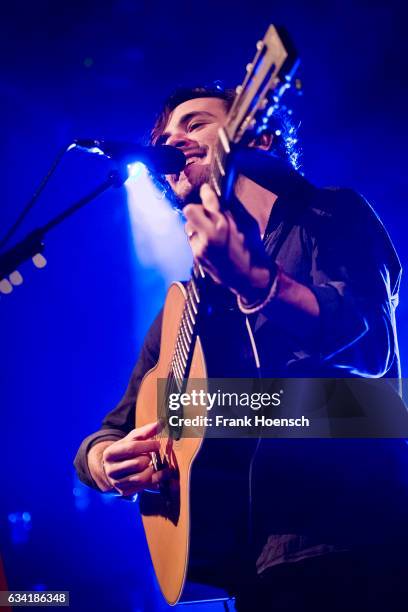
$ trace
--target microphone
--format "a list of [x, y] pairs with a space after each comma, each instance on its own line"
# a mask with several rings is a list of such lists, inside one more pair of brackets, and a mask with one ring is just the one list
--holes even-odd
[[146, 165], [150, 170], [159, 174], [178, 174], [185, 167], [186, 159], [182, 151], [173, 146], [168, 145], [146, 146], [128, 142], [99, 140], [95, 139], [75, 139], [70, 148], [77, 148], [92, 153], [106, 156], [112, 159], [125, 163], [132, 163], [138, 161]]

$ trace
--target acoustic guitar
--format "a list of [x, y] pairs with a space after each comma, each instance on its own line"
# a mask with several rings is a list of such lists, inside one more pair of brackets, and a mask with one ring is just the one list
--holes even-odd
[[[193, 436], [183, 434], [183, 428], [170, 426], [168, 398], [170, 394], [205, 390], [208, 373], [200, 330], [200, 321], [204, 310], [208, 309], [208, 280], [199, 266], [195, 265], [189, 283], [175, 283], [169, 288], [164, 307], [159, 361], [156, 366], [146, 374], [141, 384], [136, 405], [136, 428], [160, 419], [165, 426], [157, 437], [161, 443], [161, 450], [153, 457], [156, 470], [167, 467], [172, 476], [157, 492], [144, 491], [140, 496], [140, 509], [152, 561], [159, 584], [166, 601], [173, 606], [181, 597], [189, 567], [190, 535], [192, 528], [206, 530], [200, 519], [195, 522], [194, 509], [191, 514], [190, 492], [196, 475], [193, 467], [203, 453], [201, 449], [205, 435], [205, 425]], [[234, 174], [229, 168], [230, 152], [237, 146], [265, 129], [282, 96], [291, 83], [298, 61], [286, 35], [271, 24], [262, 40], [257, 43], [255, 57], [247, 67], [244, 81], [236, 90], [236, 96], [225, 123], [219, 130], [212, 163], [210, 184], [219, 197], [222, 206], [227, 207], [233, 190]], [[246, 330], [248, 343], [252, 351], [255, 368], [260, 366], [251, 327], [246, 317], [238, 313], [242, 329]], [[205, 416], [206, 406], [197, 407], [196, 417]], [[196, 504], [197, 510], [203, 511], [203, 505]], [[160, 392], [160, 385], [164, 380], [164, 392]], [[212, 482], [210, 477], [204, 489]]]

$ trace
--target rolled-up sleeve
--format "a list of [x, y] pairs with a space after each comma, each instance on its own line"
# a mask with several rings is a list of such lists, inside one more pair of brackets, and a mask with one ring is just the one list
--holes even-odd
[[89, 471], [87, 458], [88, 452], [95, 444], [107, 440], [115, 441], [124, 437], [134, 428], [136, 400], [139, 388], [144, 375], [157, 363], [159, 357], [162, 315], [161, 310], [147, 332], [139, 357], [131, 375], [125, 394], [116, 407], [106, 415], [99, 430], [89, 435], [82, 442], [75, 457], [74, 465], [80, 480], [89, 487], [98, 488]]

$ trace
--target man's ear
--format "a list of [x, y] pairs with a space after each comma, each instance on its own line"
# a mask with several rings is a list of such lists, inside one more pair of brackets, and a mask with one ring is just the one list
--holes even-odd
[[257, 136], [256, 138], [252, 139], [248, 146], [256, 148], [263, 150], [270, 150], [270, 149], [272, 145], [273, 138], [273, 134], [264, 132]]

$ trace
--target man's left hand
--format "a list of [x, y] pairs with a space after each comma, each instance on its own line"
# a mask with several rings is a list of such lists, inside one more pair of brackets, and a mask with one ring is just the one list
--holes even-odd
[[[270, 282], [270, 273], [268, 269], [258, 267], [253, 264], [253, 255], [247, 244], [244, 234], [240, 232], [230, 212], [222, 212], [217, 195], [208, 184], [203, 184], [200, 190], [201, 204], [189, 204], [182, 210], [187, 220], [185, 228], [193, 253], [194, 258], [213, 279], [217, 283], [224, 285], [250, 302], [257, 298], [260, 292], [266, 289]], [[259, 241], [262, 249], [261, 240], [259, 236]]]

